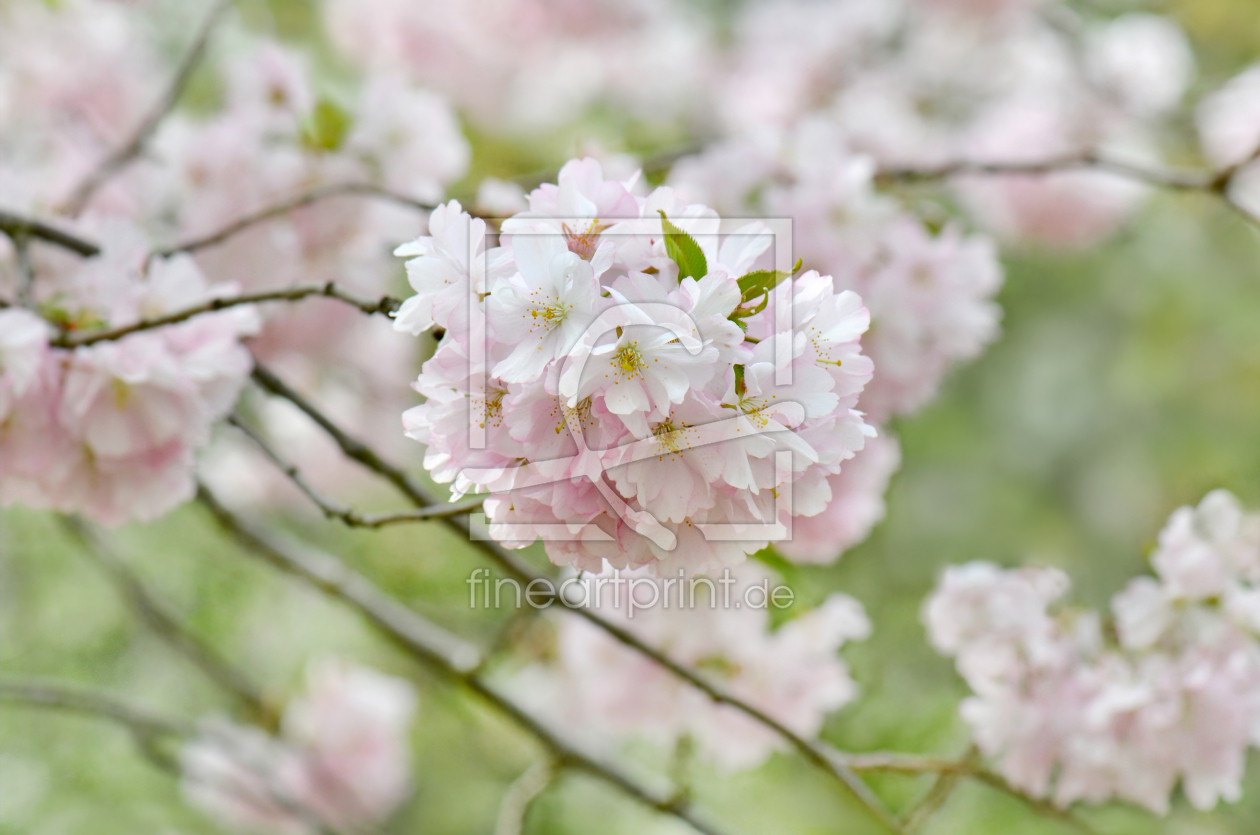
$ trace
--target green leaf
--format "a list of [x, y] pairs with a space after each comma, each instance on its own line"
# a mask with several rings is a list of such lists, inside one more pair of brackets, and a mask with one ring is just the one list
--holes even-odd
[[301, 142], [311, 150], [329, 152], [339, 150], [349, 132], [352, 122], [350, 114], [330, 99], [321, 97], [302, 127]]
[[733, 365], [734, 375], [734, 389], [737, 397], [742, 397], [746, 392], [744, 377], [745, 370], [743, 365]]
[[699, 279], [708, 275], [707, 260], [701, 248], [694, 238], [668, 220], [663, 210], [659, 210], [665, 234], [665, 245], [668, 256], [679, 266], [679, 281], [689, 277]]
[[800, 574], [799, 567], [788, 561], [771, 547], [766, 547], [751, 555], [751, 558], [773, 569], [786, 581], [793, 581], [799, 578]]
[[793, 274], [801, 268], [802, 261], [798, 259], [791, 272], [776, 270], [759, 270], [751, 272], [737, 279], [738, 284], [741, 291], [741, 303], [746, 303], [762, 295], [766, 295], [783, 280]]
[[743, 327], [745, 323], [739, 322], [740, 319], [752, 317], [759, 313], [766, 308], [769, 298], [768, 294], [762, 294], [760, 303], [750, 307], [739, 306], [730, 314], [729, 318], [738, 323]]

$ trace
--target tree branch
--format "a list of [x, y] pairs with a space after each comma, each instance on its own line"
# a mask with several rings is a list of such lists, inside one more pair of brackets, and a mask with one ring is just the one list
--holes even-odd
[[830, 757], [845, 764], [854, 771], [904, 774], [902, 775], [931, 774], [972, 778], [1019, 800], [1040, 814], [1060, 820], [1092, 835], [1092, 828], [1071, 813], [1047, 801], [1030, 795], [1013, 786], [1000, 775], [984, 767], [969, 754], [959, 759], [922, 755], [885, 752], [874, 752], [862, 754], [848, 754], [833, 750]]
[[75, 517], [61, 516], [63, 525], [82, 547], [85, 554], [101, 568], [133, 611], [154, 633], [201, 670], [208, 678], [242, 702], [259, 718], [266, 718], [267, 712], [262, 696], [250, 681], [193, 633], [161, 603], [155, 598], [129, 568], [113, 551], [97, 529]]
[[98, 244], [83, 239], [38, 220], [7, 212], [0, 211], [0, 231], [15, 241], [19, 238], [24, 237], [42, 240], [86, 257], [91, 257], [100, 253]]
[[1260, 218], [1242, 205], [1228, 193], [1237, 173], [1248, 163], [1231, 166], [1219, 171], [1167, 170], [1126, 162], [1091, 150], [1080, 153], [1027, 162], [996, 163], [973, 160], [960, 160], [938, 166], [922, 167], [886, 167], [876, 171], [875, 180], [879, 184], [929, 182], [968, 176], [1041, 176], [1077, 170], [1090, 170], [1113, 174], [1130, 180], [1173, 191], [1199, 192], [1215, 197], [1252, 224], [1260, 228]]
[[509, 788], [502, 799], [494, 835], [523, 835], [527, 816], [533, 801], [549, 787], [558, 773], [553, 763], [545, 759], [530, 766]]
[[267, 440], [238, 414], [233, 412], [225, 421], [241, 431], [327, 518], [339, 520], [350, 527], [373, 529], [408, 522], [429, 521], [440, 517], [470, 513], [481, 507], [484, 499], [474, 499], [456, 503], [436, 504], [410, 510], [379, 514], [363, 514], [326, 496], [311, 484], [297, 466], [289, 461]]
[[296, 301], [312, 297], [325, 297], [335, 299], [358, 308], [365, 313], [388, 315], [397, 310], [401, 303], [391, 297], [370, 298], [346, 289], [332, 281], [323, 284], [297, 285], [280, 289], [236, 296], [216, 298], [166, 315], [110, 329], [81, 333], [64, 333], [51, 343], [54, 347], [75, 348], [105, 341], [114, 341], [138, 332], [180, 323], [200, 315], [219, 311], [238, 306], [276, 301]]
[[418, 507], [426, 507], [441, 503], [400, 468], [387, 462], [372, 449], [343, 430], [310, 401], [256, 360], [252, 376], [255, 382], [266, 391], [290, 402], [317, 424], [333, 440], [346, 456], [355, 461], [368, 470], [386, 479]]
[[17, 299], [20, 306], [29, 307], [36, 278], [33, 264], [31, 260], [29, 247], [30, 237], [25, 234], [12, 237], [18, 270], [18, 278]]
[[365, 618], [404, 650], [433, 670], [479, 696], [540, 742], [558, 764], [584, 771], [616, 787], [647, 806], [681, 819], [705, 835], [718, 835], [716, 830], [696, 816], [690, 807], [673, 802], [672, 798], [655, 794], [611, 766], [606, 765], [571, 747], [504, 696], [500, 695], [475, 675], [481, 655], [476, 648], [405, 608], [366, 579], [331, 556], [300, 549], [253, 528], [224, 507], [204, 485], [198, 485], [198, 498], [229, 535], [249, 550], [282, 571], [297, 577], [358, 610]]
[[231, 0], [214, 0], [214, 3], [197, 31], [172, 80], [155, 106], [122, 145], [110, 154], [84, 179], [67, 200], [65, 206], [66, 213], [73, 217], [80, 214], [97, 190], [141, 153], [145, 145], [162, 121], [175, 107], [203, 56], [214, 28], [231, 4]]
[[434, 206], [369, 183], [349, 182], [318, 187], [265, 208], [248, 214], [211, 233], [182, 242], [154, 253], [158, 256], [166, 256], [179, 252], [191, 252], [217, 245], [238, 234], [256, 225], [286, 214], [300, 208], [331, 198], [341, 196], [360, 196], [377, 198], [421, 211], [431, 211]]
[[[649, 658], [679, 678], [694, 686], [716, 703], [731, 706], [775, 733], [808, 760], [838, 782], [875, 817], [891, 831], [900, 831], [897, 822], [866, 784], [845, 762], [835, 760], [820, 746], [802, 737], [759, 709], [740, 700], [644, 642], [632, 633], [607, 621], [589, 609], [569, 607], [557, 592], [549, 588], [545, 591], [535, 590], [539, 603], [549, 600], [560, 603], [565, 609], [595, 625], [623, 645]], [[341, 429], [315, 406], [261, 366], [256, 365], [254, 377], [264, 388], [290, 401], [325, 429], [346, 455], [389, 480], [419, 507], [428, 507], [439, 503], [399, 469], [385, 463], [379, 455]], [[516, 579], [527, 584], [542, 578], [496, 542], [471, 538], [470, 543]], [[438, 517], [438, 521], [468, 537], [470, 528], [466, 519], [450, 515]]]
[[62, 685], [0, 677], [0, 703], [63, 711], [105, 718], [122, 725], [138, 737], [145, 739], [161, 736], [188, 736], [195, 732], [193, 726], [185, 721], [165, 717], [141, 708], [135, 707], [112, 696], [90, 690]]
[[917, 832], [929, 818], [933, 816], [949, 798], [964, 776], [958, 772], [948, 772], [937, 775], [923, 798], [910, 809], [903, 817], [903, 826], [907, 833]]

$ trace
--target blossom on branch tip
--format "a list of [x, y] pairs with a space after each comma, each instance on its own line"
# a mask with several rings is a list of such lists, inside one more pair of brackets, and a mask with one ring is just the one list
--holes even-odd
[[[874, 434], [855, 406], [873, 371], [860, 345], [870, 317], [856, 293], [835, 290], [830, 278], [811, 271], [797, 279], [769, 269], [771, 230], [757, 221], [725, 232], [716, 213], [664, 186], [638, 198], [624, 182], [604, 180], [600, 164], [587, 158], [564, 165], [557, 185], [544, 184], [530, 195], [530, 210], [503, 221], [499, 246], [487, 250], [467, 235], [484, 231], [456, 202], [436, 209], [430, 221], [431, 236], [400, 247], [417, 295], [405, 302], [395, 325], [417, 333], [435, 321], [446, 329], [415, 387], [428, 401], [405, 414], [406, 434], [429, 445], [424, 464], [439, 482], [454, 482], [456, 494], [488, 490], [489, 535], [510, 547], [522, 547], [540, 536], [553, 561], [589, 568], [610, 564], [698, 572], [736, 564], [791, 524], [778, 496], [791, 494], [811, 514], [823, 509], [829, 494], [827, 480]], [[779, 308], [795, 308], [784, 330]], [[466, 310], [470, 316], [438, 314], [438, 310]]]

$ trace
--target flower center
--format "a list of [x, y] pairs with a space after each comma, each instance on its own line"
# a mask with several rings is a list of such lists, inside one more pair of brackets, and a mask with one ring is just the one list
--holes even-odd
[[480, 422], [480, 427], [485, 428], [487, 422], [496, 427], [500, 425], [502, 416], [502, 402], [505, 392], [499, 388], [487, 393], [484, 399], [474, 398], [474, 408], [480, 407], [482, 418]]
[[684, 443], [685, 431], [688, 427], [684, 422], [676, 426], [671, 419], [663, 422], [652, 428], [652, 432], [657, 441], [662, 447], [670, 452], [677, 453], [690, 447]]
[[622, 371], [629, 374], [639, 371], [643, 366], [642, 356], [636, 345], [632, 344], [623, 347], [619, 349], [615, 356], [615, 361]]
[[570, 227], [566, 222], [561, 225], [568, 249], [586, 261], [590, 261], [597, 249], [601, 233], [612, 224], [602, 223], [597, 219], [592, 219], [584, 232]]
[[536, 320], [541, 319], [549, 329], [558, 326], [566, 319], [571, 306], [558, 300], [547, 305], [533, 308], [530, 315]]

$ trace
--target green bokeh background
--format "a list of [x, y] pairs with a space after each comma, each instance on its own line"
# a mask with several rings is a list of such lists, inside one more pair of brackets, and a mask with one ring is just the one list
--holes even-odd
[[[1086, 254], [1027, 251], [1007, 254], [1003, 336], [979, 361], [951, 375], [938, 402], [897, 425], [905, 460], [888, 493], [888, 517], [871, 538], [834, 566], [800, 569], [791, 580], [805, 604], [840, 589], [862, 600], [876, 625], [873, 638], [845, 650], [864, 696], [830, 720], [824, 737], [843, 749], [961, 753], [968, 739], [955, 711], [965, 691], [949, 664], [927, 648], [917, 612], [943, 565], [976, 559], [1060, 565], [1073, 577], [1075, 602], [1098, 607], [1139, 571], [1167, 513], [1217, 487], [1229, 488], [1251, 506], [1260, 506], [1260, 251], [1255, 231], [1205, 196], [1160, 194], [1113, 242]], [[437, 835], [492, 832], [502, 792], [540, 753], [532, 743], [480, 704], [439, 682], [382, 641], [347, 609], [280, 576], [234, 549], [194, 505], [153, 526], [125, 528], [114, 539], [130, 565], [197, 630], [279, 700], [297, 689], [305, 662], [333, 652], [417, 681], [423, 705], [414, 733], [416, 793], [383, 831]], [[138, 622], [52, 517], [16, 509], [0, 513], [0, 674], [45, 677], [107, 689], [185, 717], [234, 710], [231, 702]], [[92, 835], [217, 832], [216, 825], [181, 802], [175, 782], [141, 758], [126, 733], [101, 721], [0, 706], [0, 835]], [[278, 523], [342, 556], [419, 612], [484, 645], [503, 623], [503, 613], [468, 610], [464, 579], [484, 563], [469, 547], [434, 524], [355, 534], [298, 513]], [[798, 759], [782, 754], [758, 771], [731, 776], [691, 767], [694, 797], [733, 833], [861, 833], [878, 831], [834, 787]], [[672, 147], [681, 137], [673, 127], [624, 124], [615, 114], [593, 113], [587, 123], [523, 145], [478, 135], [469, 187], [483, 174], [516, 175], [559, 164], [585, 139], [646, 152]], [[686, 832], [583, 776], [565, 776], [535, 804], [526, 829], [532, 835]], [[1200, 54], [1198, 93], [1212, 88], [1260, 55], [1260, 27], [1255, 0], [1177, 0], [1157, 7], [1182, 21]], [[1260, 767], [1253, 767], [1242, 802], [1205, 815], [1179, 799], [1164, 820], [1119, 805], [1083, 811], [1100, 833], [1249, 834], [1260, 830]], [[968, 834], [1072, 831], [989, 789], [965, 783], [923, 832]], [[317, 17], [309, 4], [242, 2], [244, 20], [315, 49], [332, 84], [344, 72], [318, 42]], [[894, 809], [913, 801], [926, 786], [922, 779], [885, 777], [872, 782]], [[1170, 154], [1177, 163], [1197, 164], [1188, 119]], [[205, 76], [195, 86], [190, 107], [214, 97], [214, 80]], [[656, 752], [632, 751], [629, 762], [646, 770], [662, 765]]]

